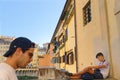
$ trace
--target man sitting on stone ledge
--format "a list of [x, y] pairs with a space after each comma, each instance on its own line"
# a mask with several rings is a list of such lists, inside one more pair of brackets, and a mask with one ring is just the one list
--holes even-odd
[[81, 71], [77, 73], [70, 73], [66, 72], [66, 74], [70, 76], [70, 78], [72, 78], [75, 79], [73, 78], [78, 79], [88, 79], [86, 80], [90, 79], [88, 80], [95, 79], [103, 79], [108, 77], [109, 71], [109, 63], [104, 59], [104, 55], [100, 52], [96, 55], [96, 57], [99, 61], [98, 65], [96, 66], [89, 66], [85, 68]]

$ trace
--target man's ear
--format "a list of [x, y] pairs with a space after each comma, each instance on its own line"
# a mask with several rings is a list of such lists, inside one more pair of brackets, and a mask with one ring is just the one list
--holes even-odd
[[15, 55], [18, 56], [21, 54], [22, 54], [22, 49], [21, 48], [17, 48], [15, 52]]

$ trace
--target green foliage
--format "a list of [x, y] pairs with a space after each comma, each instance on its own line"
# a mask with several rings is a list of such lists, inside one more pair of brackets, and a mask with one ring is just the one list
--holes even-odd
[[18, 80], [38, 80], [38, 77], [34, 76], [18, 76]]

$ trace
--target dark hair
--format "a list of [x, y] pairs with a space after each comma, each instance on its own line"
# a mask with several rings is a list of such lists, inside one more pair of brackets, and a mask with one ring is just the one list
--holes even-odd
[[96, 54], [96, 58], [98, 58], [98, 56], [103, 56], [103, 54], [104, 53], [100, 52]]

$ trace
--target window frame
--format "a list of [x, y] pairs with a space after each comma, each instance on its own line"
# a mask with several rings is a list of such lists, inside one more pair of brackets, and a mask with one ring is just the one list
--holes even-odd
[[84, 26], [88, 24], [90, 21], [91, 23], [92, 18], [91, 11], [91, 0], [89, 0], [83, 8], [83, 24]]

